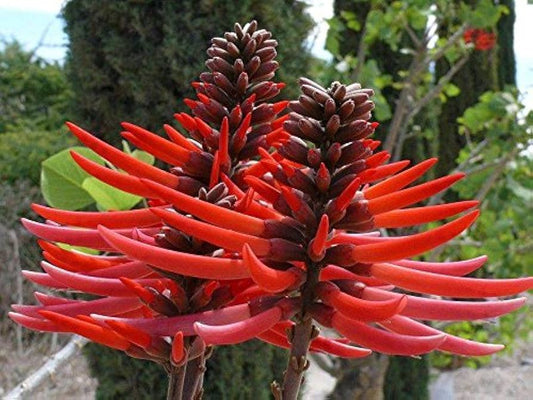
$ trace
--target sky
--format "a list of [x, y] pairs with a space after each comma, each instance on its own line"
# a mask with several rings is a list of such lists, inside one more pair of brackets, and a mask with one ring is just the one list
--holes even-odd
[[[65, 0], [0, 0], [0, 39], [7, 40], [15, 39], [22, 43], [27, 50], [32, 50], [38, 47], [36, 54], [48, 60], [61, 62], [65, 56], [68, 39], [64, 33], [62, 20], [58, 16], [62, 5]], [[524, 93], [524, 100], [529, 109], [533, 109], [533, 46], [531, 42], [533, 35], [533, 4], [527, 4], [529, 0], [515, 0], [517, 17], [515, 25], [515, 50], [517, 65], [517, 81], [519, 89]], [[333, 12], [332, 7], [333, 0], [306, 0], [310, 6], [309, 11], [319, 25], [311, 39], [314, 43], [313, 51], [318, 57], [328, 58], [328, 53], [322, 48], [325, 41], [327, 29], [326, 19], [332, 16]]]

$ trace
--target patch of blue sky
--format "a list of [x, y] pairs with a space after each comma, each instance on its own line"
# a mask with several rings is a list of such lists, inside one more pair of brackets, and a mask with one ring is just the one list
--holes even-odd
[[30, 51], [36, 49], [36, 55], [50, 61], [64, 61], [68, 39], [66, 35], [63, 31], [63, 21], [58, 15], [53, 13], [40, 11], [31, 11], [0, 8], [0, 38], [3, 43], [15, 40], [22, 44], [25, 49]]

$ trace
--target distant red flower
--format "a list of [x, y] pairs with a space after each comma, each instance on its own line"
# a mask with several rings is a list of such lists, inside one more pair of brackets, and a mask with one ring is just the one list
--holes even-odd
[[489, 50], [493, 48], [496, 42], [496, 34], [488, 32], [482, 29], [476, 29], [472, 28], [467, 30], [466, 30], [463, 36], [464, 41], [468, 44], [473, 43], [476, 50], [483, 51]]

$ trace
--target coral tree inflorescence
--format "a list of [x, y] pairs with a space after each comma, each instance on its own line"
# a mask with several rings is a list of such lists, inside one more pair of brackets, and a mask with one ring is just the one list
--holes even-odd
[[[377, 126], [371, 119], [373, 90], [335, 82], [327, 89], [308, 79], [300, 79], [301, 95], [297, 101], [270, 102], [284, 86], [271, 80], [277, 68], [275, 40], [253, 22], [212, 40], [206, 72], [193, 84], [198, 97], [185, 100], [192, 112], [174, 115], [187, 135], [165, 124], [168, 140], [131, 123], [124, 123], [122, 137], [170, 166], [168, 170], [159, 169], [127, 155], [73, 124], [67, 126], [78, 139], [113, 165], [113, 169], [97, 164], [75, 152], [71, 156], [87, 172], [114, 187], [145, 197], [149, 206], [124, 212], [65, 211], [34, 204], [34, 210], [49, 222], [23, 221], [27, 229], [40, 238], [43, 253], [42, 272], [24, 271], [25, 277], [37, 284], [60, 291], [79, 291], [95, 296], [90, 300], [79, 300], [36, 293], [37, 305], [14, 305], [11, 319], [33, 330], [59, 332], [73, 332], [136, 357], [157, 361], [168, 367], [180, 365], [204, 354], [206, 346], [241, 342], [255, 338], [305, 354], [307, 350], [355, 358], [377, 351], [385, 354], [416, 355], [438, 350], [464, 355], [489, 355], [503, 346], [478, 343], [438, 331], [421, 321], [477, 320], [496, 317], [519, 308], [526, 299], [484, 300], [479, 299], [511, 296], [533, 287], [533, 278], [491, 280], [463, 277], [484, 265], [486, 257], [444, 263], [410, 260], [460, 235], [477, 219], [476, 200], [426, 206], [415, 206], [464, 177], [459, 173], [418, 184], [413, 183], [437, 162], [432, 158], [408, 168], [409, 161], [388, 163], [389, 153], [376, 151], [380, 143], [370, 138]], [[429, 230], [408, 236], [380, 237], [378, 229], [411, 227], [449, 218], [455, 219]], [[56, 242], [98, 249], [102, 254], [92, 255], [63, 249]], [[337, 335], [321, 336], [312, 324], [333, 328]], [[303, 350], [294, 350], [296, 340], [303, 340]]]

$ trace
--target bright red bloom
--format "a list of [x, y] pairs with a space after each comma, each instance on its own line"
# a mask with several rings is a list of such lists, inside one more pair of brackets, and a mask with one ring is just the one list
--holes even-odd
[[482, 29], [476, 29], [472, 28], [466, 30], [463, 35], [464, 42], [468, 44], [473, 43], [476, 50], [483, 51], [489, 50], [493, 48], [496, 43], [496, 34], [488, 32]]
[[[454, 298], [479, 299], [510, 296], [532, 288], [533, 278], [490, 280], [463, 277], [483, 265], [486, 258], [440, 263], [409, 260], [451, 240], [473, 224], [479, 214], [476, 201], [412, 207], [454, 184], [465, 175], [456, 174], [413, 185], [437, 161], [433, 158], [406, 169], [408, 161], [386, 164], [389, 154], [375, 151], [379, 143], [368, 138], [378, 126], [370, 121], [373, 91], [357, 84], [345, 85], [335, 82], [327, 89], [303, 77], [300, 82], [302, 96], [289, 104], [290, 115], [278, 117], [287, 102], [267, 103], [284, 86], [270, 81], [277, 67], [274, 39], [251, 23], [212, 41], [206, 71], [194, 85], [199, 99], [186, 101], [194, 116], [183, 113], [175, 116], [193, 140], [166, 126], [169, 141], [132, 124], [123, 123], [125, 139], [171, 165], [170, 173], [148, 165], [112, 147], [71, 123], [68, 128], [86, 145], [125, 173], [96, 164], [76, 153], [72, 156], [84, 170], [110, 185], [147, 198], [150, 208], [106, 213], [63, 211], [35, 205], [33, 209], [51, 223], [23, 222], [28, 230], [43, 239], [44, 273], [26, 272], [26, 277], [36, 283], [61, 290], [78, 290], [101, 297], [87, 302], [37, 295], [40, 306], [14, 306], [13, 319], [29, 328], [44, 331], [75, 332], [135, 356], [178, 365], [210, 344], [231, 344], [255, 337], [283, 348], [292, 346], [287, 332], [309, 317], [324, 326], [334, 328], [342, 338], [310, 337], [309, 349], [346, 357], [364, 357], [374, 350], [388, 354], [419, 355], [436, 349], [464, 355], [487, 355], [503, 346], [477, 343], [440, 332], [419, 322], [426, 320], [472, 320], [496, 317], [519, 308], [526, 299], [469, 301], [420, 297], [406, 292]], [[438, 227], [410, 236], [380, 237], [376, 229], [408, 227], [460, 216]], [[91, 247], [107, 253], [97, 256], [62, 250], [52, 241]]]

